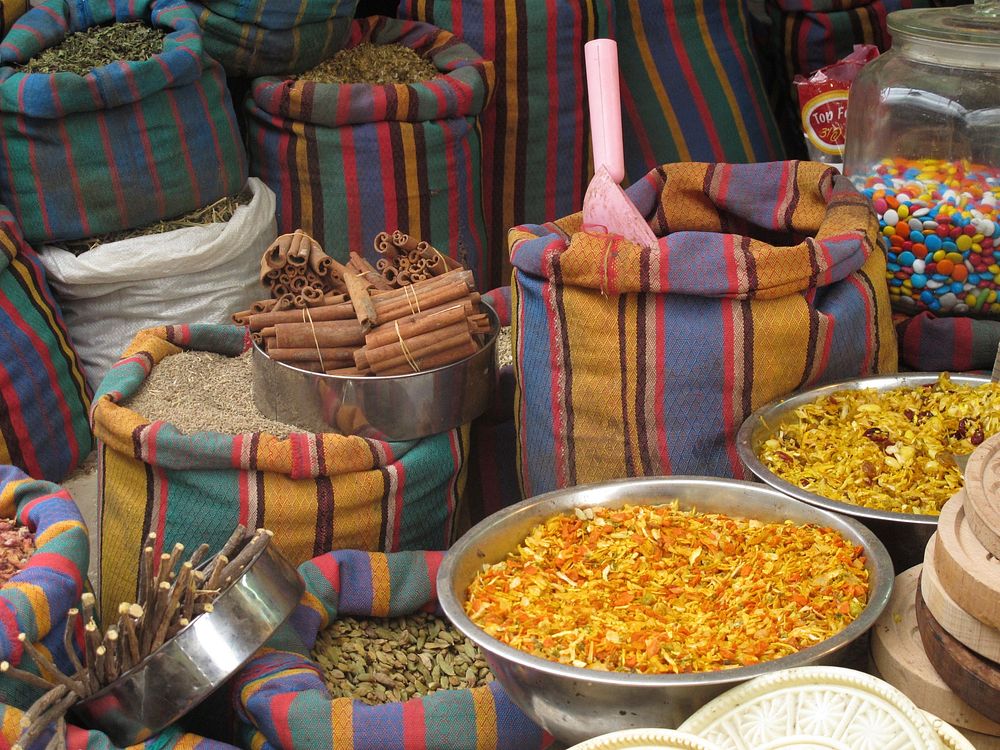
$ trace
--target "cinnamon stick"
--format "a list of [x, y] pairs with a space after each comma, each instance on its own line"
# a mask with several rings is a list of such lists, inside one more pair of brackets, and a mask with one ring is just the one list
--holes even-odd
[[[473, 354], [479, 349], [470, 337], [468, 342], [456, 348], [426, 357], [417, 359], [416, 362], [421, 371], [427, 370], [453, 363]], [[407, 374], [414, 371], [408, 363], [379, 373], [381, 375], [392, 375]]]
[[[379, 324], [401, 317], [419, 312], [469, 295], [469, 289], [463, 280], [456, 280], [445, 284], [428, 289], [418, 285], [411, 286], [412, 292], [400, 299], [385, 300], [381, 296], [373, 300]], [[429, 279], [428, 284], [444, 276]]]
[[350, 299], [357, 319], [363, 331], [370, 330], [376, 319], [374, 303], [367, 291], [368, 283], [359, 275], [351, 273], [345, 279]]
[[284, 310], [252, 315], [249, 320], [249, 324], [251, 331], [257, 332], [280, 323], [308, 322], [311, 318], [312, 322], [324, 322], [336, 320], [349, 320], [355, 317], [354, 309], [350, 302], [341, 302], [333, 304], [310, 307], [308, 313], [301, 310]]
[[384, 290], [389, 290], [393, 289], [392, 285], [385, 281], [381, 274], [361, 255], [351, 250], [350, 254], [351, 262], [354, 266], [367, 282], [376, 288]]
[[268, 356], [275, 361], [295, 364], [300, 363], [322, 362], [329, 367], [341, 363], [353, 362], [355, 349], [351, 347], [339, 347], [337, 348], [312, 348], [286, 349], [274, 348], [267, 351]]
[[460, 322], [439, 330], [406, 339], [381, 347], [366, 350], [367, 358], [371, 368], [377, 374], [404, 365], [408, 365], [412, 360], [418, 364], [424, 358], [457, 348], [472, 338], [467, 323]]
[[360, 345], [364, 340], [361, 324], [355, 320], [305, 323], [282, 323], [275, 326], [276, 343], [279, 349], [298, 349], [312, 347], [328, 348]]
[[370, 350], [397, 342], [400, 337], [408, 339], [458, 323], [466, 321], [466, 310], [460, 305], [453, 305], [435, 313], [392, 322], [368, 333], [365, 338], [366, 349]]
[[393, 244], [400, 248], [408, 251], [416, 249], [418, 243], [417, 239], [397, 230], [393, 233], [392, 238]]

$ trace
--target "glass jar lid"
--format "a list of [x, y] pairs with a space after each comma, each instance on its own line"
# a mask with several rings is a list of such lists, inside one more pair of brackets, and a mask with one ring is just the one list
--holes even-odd
[[887, 23], [891, 33], [932, 41], [981, 46], [1000, 47], [1000, 0], [979, 0], [974, 4], [954, 7], [909, 9], [892, 12], [888, 15]]

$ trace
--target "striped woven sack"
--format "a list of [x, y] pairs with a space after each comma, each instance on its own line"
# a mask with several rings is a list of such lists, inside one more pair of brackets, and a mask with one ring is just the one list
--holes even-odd
[[36, 478], [59, 481], [66, 477], [91, 450], [92, 438], [87, 419], [90, 393], [58, 307], [50, 292], [40, 260], [23, 238], [15, 221], [5, 207], [0, 206], [0, 464], [14, 464]]
[[[498, 363], [493, 400], [489, 410], [473, 422], [469, 468], [469, 480], [466, 498], [470, 523], [474, 524], [488, 516], [522, 499], [517, 479], [517, 458], [514, 410], [515, 377], [513, 365]], [[502, 327], [510, 326], [510, 287], [503, 287], [482, 295], [497, 313]]]
[[750, 162], [780, 159], [784, 154], [775, 120], [767, 104], [765, 89], [751, 47], [746, 15], [741, 0], [617, 0], [616, 27], [621, 72], [626, 169], [633, 182], [660, 164], [677, 161]]
[[[246, 160], [222, 69], [202, 51], [202, 35], [192, 9], [182, 0], [47, 0], [17, 21], [0, 46], [0, 199], [12, 209], [30, 242], [78, 239], [138, 227], [181, 215], [239, 191], [246, 181]], [[163, 52], [141, 62], [118, 62], [92, 69], [89, 73], [25, 74], [14, 67], [62, 41], [68, 34], [98, 25], [124, 21], [141, 21], [166, 31]]]
[[519, 473], [525, 497], [560, 487], [627, 476], [690, 474], [743, 477], [743, 469], [735, 451], [734, 434], [751, 411], [775, 398], [822, 382], [895, 370], [897, 351], [883, 272], [886, 260], [876, 246], [877, 221], [867, 200], [834, 171], [810, 162], [778, 162], [750, 165], [671, 164], [655, 170], [627, 191], [660, 240], [652, 250], [583, 227], [580, 213], [545, 226], [523, 226], [510, 232], [515, 270], [513, 335], [518, 391], [514, 414], [518, 424]]
[[330, 434], [296, 433], [284, 439], [265, 433], [224, 434], [210, 431], [184, 436], [170, 423], [150, 421], [120, 404], [136, 393], [159, 361], [187, 349], [237, 356], [250, 347], [246, 329], [234, 326], [192, 325], [149, 329], [140, 333], [105, 377], [95, 397], [91, 420], [99, 443], [99, 467], [102, 609], [110, 615], [122, 601], [134, 601], [141, 551], [148, 532], [157, 531], [157, 553], [179, 541], [189, 546], [207, 542], [215, 550], [221, 547], [237, 524], [274, 529], [276, 545], [295, 565], [332, 549], [349, 548], [390, 551], [448, 546], [454, 514], [465, 483], [465, 459], [468, 449], [468, 427], [414, 441], [394, 443]]
[[583, 46], [589, 40], [609, 36], [615, 9], [611, 0], [399, 0], [399, 16], [429, 23], [451, 31], [497, 66], [497, 92], [495, 104], [481, 115], [483, 142], [483, 182], [491, 261], [488, 287], [510, 284], [511, 269], [507, 253], [507, 229], [518, 224], [542, 222], [579, 210], [592, 170]]
[[[237, 750], [234, 746], [185, 732], [175, 725], [157, 734], [151, 739], [139, 744], [129, 746], [128, 750]], [[65, 746], [71, 750], [118, 750], [105, 734], [68, 725], [65, 734]], [[0, 705], [0, 747], [9, 748], [17, 739], [21, 731], [19, 724], [24, 711], [10, 706]], [[43, 734], [31, 747], [40, 749], [47, 746], [53, 737], [54, 725]]]
[[964, 317], [938, 317], [928, 311], [912, 316], [896, 313], [894, 317], [899, 344], [901, 368], [918, 371], [944, 371], [959, 372], [977, 370], [992, 371], [1000, 344], [1000, 321], [975, 319]]
[[[261, 21], [243, 20], [245, 16], [256, 14], [240, 12], [247, 3], [234, 4], [210, 2], [203, 4], [192, 1], [188, 2], [197, 16], [203, 31], [205, 48], [209, 55], [220, 62], [229, 76], [250, 77], [299, 73], [315, 66], [341, 49], [347, 38], [356, 2], [300, 3], [298, 10], [325, 5], [329, 17], [311, 22], [303, 20], [288, 26], [270, 26]], [[253, 10], [274, 10], [271, 21], [278, 23], [285, 15], [281, 9], [296, 9], [294, 4], [274, 2], [255, 3]]]
[[475, 122], [493, 92], [493, 66], [451, 34], [426, 24], [372, 16], [352, 23], [348, 48], [364, 43], [406, 45], [427, 59], [444, 75], [412, 85], [327, 84], [276, 78], [257, 79], [247, 102], [251, 170], [276, 192], [279, 231], [288, 232], [300, 227], [318, 239], [329, 254], [346, 261], [348, 249], [363, 250], [374, 264], [377, 257], [372, 245], [376, 233], [397, 228], [430, 243], [452, 257], [463, 260], [482, 285], [487, 261], [480, 178], [481, 145]]
[[[69, 610], [77, 606], [84, 588], [89, 559], [89, 537], [79, 511], [66, 490], [50, 482], [31, 479], [14, 466], [0, 465], [0, 518], [13, 518], [32, 532], [36, 548], [26, 566], [0, 587], [0, 660], [38, 675], [38, 669], [17, 638], [21, 631], [64, 671], [72, 672], [64, 641], [66, 617]], [[0, 703], [24, 709], [40, 696], [41, 692], [7, 676], [0, 676]], [[82, 648], [83, 626], [75, 634], [77, 651]], [[5, 720], [1, 725], [6, 736], [9, 726]]]
[[441, 614], [437, 606], [435, 580], [443, 552], [366, 553], [351, 550], [334, 552], [316, 558], [298, 567], [307, 585], [303, 601], [280, 633], [239, 672], [234, 681], [234, 695], [244, 727], [243, 746], [259, 750], [399, 750], [531, 750], [547, 747], [552, 740], [513, 703], [498, 682], [474, 689], [444, 690], [407, 701], [371, 706], [349, 698], [331, 698], [323, 682], [319, 666], [307, 658], [319, 633], [340, 615], [359, 617], [397, 617], [423, 611]]

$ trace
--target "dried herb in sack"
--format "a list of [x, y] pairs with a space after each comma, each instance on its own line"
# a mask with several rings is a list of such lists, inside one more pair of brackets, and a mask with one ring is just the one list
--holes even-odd
[[137, 21], [131, 21], [93, 27], [68, 35], [62, 42], [41, 52], [20, 67], [21, 72], [51, 74], [61, 72], [68, 72], [85, 75], [95, 68], [121, 61], [137, 62], [147, 60], [163, 51], [163, 44], [166, 34], [161, 30]]
[[315, 67], [299, 75], [297, 79], [319, 83], [358, 84], [410, 84], [435, 78], [439, 75], [437, 68], [429, 61], [410, 48], [400, 44], [388, 44], [378, 45], [366, 42], [354, 47], [342, 50]]

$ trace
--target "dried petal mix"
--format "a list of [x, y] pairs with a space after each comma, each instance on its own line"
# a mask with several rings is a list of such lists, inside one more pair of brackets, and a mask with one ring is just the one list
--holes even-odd
[[861, 613], [868, 598], [868, 575], [862, 551], [833, 529], [789, 522], [771, 523], [679, 509], [677, 504], [588, 509], [554, 517], [534, 528], [521, 545], [502, 562], [485, 566], [469, 587], [465, 611], [485, 632], [509, 645], [542, 658], [591, 669], [654, 674], [708, 671], [755, 664], [800, 651], [839, 632]]
[[34, 551], [35, 547], [32, 535], [27, 527], [21, 526], [13, 519], [0, 519], [0, 585], [5, 583], [24, 568]]
[[791, 417], [762, 447], [759, 458], [776, 475], [795, 485], [824, 497], [879, 510], [937, 515], [945, 502], [963, 486], [962, 472], [955, 463], [954, 455], [968, 454], [987, 437], [1000, 432], [1000, 384], [991, 383], [973, 387], [956, 384], [944, 373], [935, 384], [919, 387], [904, 387], [882, 392], [872, 389], [841, 391], [796, 409]]

